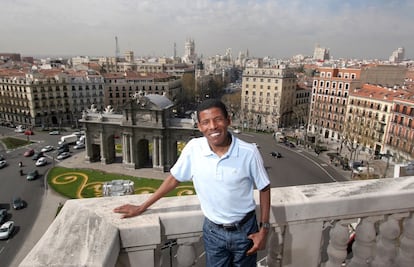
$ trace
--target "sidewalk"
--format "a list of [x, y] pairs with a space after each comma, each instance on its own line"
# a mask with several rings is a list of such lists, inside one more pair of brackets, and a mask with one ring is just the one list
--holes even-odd
[[[372, 155], [367, 152], [358, 150], [356, 154], [352, 158], [352, 160], [364, 162], [364, 166], [368, 166], [374, 168], [374, 174], [378, 175], [380, 179], [381, 178], [390, 178], [394, 177], [394, 165], [390, 160], [387, 167], [387, 159], [373, 159]], [[328, 147], [328, 151], [323, 152], [318, 156], [321, 158], [328, 164], [333, 166], [341, 173], [346, 177], [350, 179], [351, 175], [351, 170], [343, 170], [340, 164], [335, 165], [331, 163], [328, 153], [336, 153], [340, 151], [340, 155], [347, 158], [351, 161], [351, 153], [348, 148], [344, 145], [340, 150], [340, 143], [333, 141], [325, 141], [320, 145]]]

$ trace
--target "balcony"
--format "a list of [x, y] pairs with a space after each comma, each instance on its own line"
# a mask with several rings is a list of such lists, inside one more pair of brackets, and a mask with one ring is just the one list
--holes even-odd
[[[395, 266], [403, 267], [414, 266], [414, 182], [413, 177], [402, 177], [371, 180], [366, 180], [276, 188], [272, 189], [271, 222], [273, 230], [269, 234], [267, 250], [259, 253], [258, 266], [289, 266], [293, 267], [332, 266]], [[120, 215], [112, 212], [114, 208], [125, 203], [140, 203], [149, 196], [143, 195], [132, 195], [128, 196], [94, 198], [77, 200], [68, 200], [59, 214], [39, 241], [19, 266], [147, 266], [204, 266], [204, 257], [201, 238], [203, 218], [196, 196], [164, 198], [154, 204], [150, 210], [140, 216], [128, 219], [119, 219]], [[347, 242], [349, 238], [349, 224], [354, 223], [360, 218], [356, 231], [356, 237], [353, 247], [353, 257], [347, 257]], [[170, 251], [174, 252], [175, 257], [171, 256]]]

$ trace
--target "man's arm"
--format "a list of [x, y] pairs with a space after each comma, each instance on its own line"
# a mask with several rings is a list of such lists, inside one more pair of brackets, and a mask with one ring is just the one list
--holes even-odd
[[[259, 196], [260, 202], [260, 222], [263, 223], [269, 223], [270, 211], [270, 185], [269, 185], [264, 188], [265, 189], [260, 190]], [[268, 229], [261, 227], [257, 233], [253, 233], [247, 237], [253, 240], [253, 244], [252, 248], [248, 251], [247, 250], [247, 255], [251, 255], [255, 253], [259, 250], [261, 250], [265, 248], [267, 239]]]
[[121, 206], [114, 209], [114, 212], [119, 213], [123, 213], [122, 218], [127, 218], [137, 216], [141, 214], [151, 206], [151, 205], [164, 196], [169, 192], [177, 187], [177, 186], [180, 182], [177, 180], [170, 174], [156, 191], [141, 205], [136, 205], [126, 204]]

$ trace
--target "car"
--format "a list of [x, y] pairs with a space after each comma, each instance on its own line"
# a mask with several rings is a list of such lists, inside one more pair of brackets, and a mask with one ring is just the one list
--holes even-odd
[[44, 156], [43, 152], [39, 151], [41, 152], [37, 152], [32, 156], [32, 160], [37, 160], [42, 157]]
[[25, 131], [25, 129], [18, 127], [20, 128], [16, 128], [14, 131], [17, 133], [24, 133]]
[[63, 147], [59, 147], [57, 151], [58, 155], [59, 155], [65, 152], [69, 152], [70, 151], [68, 146], [61, 146]]
[[44, 147], [41, 149], [41, 152], [49, 152], [55, 149], [54, 148], [54, 147], [50, 145], [48, 145]]
[[234, 129], [233, 132], [237, 134], [241, 133], [241, 130], [239, 129]]
[[81, 143], [79, 144], [77, 144], [72, 148], [77, 149], [81, 149], [85, 148], [85, 144]]
[[1, 225], [0, 228], [0, 239], [2, 239], [2, 240], [10, 238], [13, 233], [14, 229], [14, 221], [7, 221], [7, 222]]
[[64, 152], [60, 153], [57, 157], [57, 159], [62, 160], [60, 159], [65, 159], [71, 156], [72, 155], [68, 152]]
[[59, 135], [60, 133], [61, 132], [56, 130], [55, 131], [51, 131], [50, 130], [49, 135]]
[[5, 160], [0, 160], [0, 168], [2, 168], [6, 166], [7, 166], [7, 161]]
[[2, 223], [7, 219], [8, 215], [7, 210], [5, 209], [0, 209], [0, 224]]
[[47, 161], [46, 157], [42, 157], [40, 158], [36, 161], [35, 165], [39, 167], [39, 166], [43, 166], [47, 165]]
[[293, 148], [295, 148], [295, 144], [287, 140], [283, 143], [288, 147]]
[[35, 152], [34, 149], [27, 149], [29, 150], [25, 151], [23, 155], [26, 157], [28, 157], [33, 156]]
[[37, 170], [36, 169], [32, 171], [27, 174], [26, 179], [29, 180], [34, 180], [39, 177], [39, 174]]
[[13, 197], [12, 201], [12, 205], [13, 209], [17, 210], [21, 209], [25, 207], [25, 204], [23, 200], [19, 197]]
[[25, 130], [24, 133], [26, 135], [34, 135], [34, 132], [31, 130]]
[[282, 156], [280, 152], [272, 151], [270, 154], [271, 156], [277, 158], [281, 158]]

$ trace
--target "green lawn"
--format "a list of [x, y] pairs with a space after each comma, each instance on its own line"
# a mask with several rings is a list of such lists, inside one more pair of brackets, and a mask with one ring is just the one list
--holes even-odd
[[[115, 180], [130, 180], [134, 182], [135, 192], [136, 194], [143, 193], [153, 193], [161, 184], [163, 180], [144, 178], [104, 172], [90, 169], [76, 169], [60, 167], [54, 167], [49, 171], [47, 179], [49, 186], [62, 195], [72, 199], [96, 197], [102, 196], [102, 183], [105, 182]], [[194, 195], [194, 188], [192, 182], [181, 183], [179, 187], [178, 187], [166, 196], [189, 195]]]
[[25, 139], [16, 138], [10, 137], [4, 137], [6, 138], [2, 138], [1, 140], [5, 145], [7, 149], [13, 149], [33, 143], [34, 142], [29, 141]]

